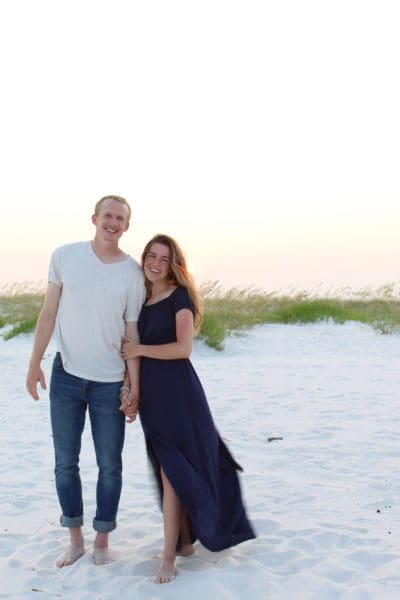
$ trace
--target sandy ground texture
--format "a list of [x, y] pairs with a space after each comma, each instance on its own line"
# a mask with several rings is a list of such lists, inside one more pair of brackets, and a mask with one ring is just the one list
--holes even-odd
[[[151, 583], [158, 562], [154, 557], [162, 549], [162, 521], [146, 457], [140, 423], [129, 425], [124, 453], [124, 484], [117, 529], [110, 538], [118, 560], [106, 566], [94, 566], [90, 552], [94, 535], [90, 525], [94, 514], [96, 467], [88, 423], [84, 434], [81, 465], [85, 503], [87, 553], [72, 566], [60, 570], [54, 565], [66, 544], [67, 534], [59, 525], [59, 509], [54, 487], [52, 442], [48, 414], [48, 397], [45, 391], [36, 404], [24, 390], [25, 373], [33, 335], [24, 335], [7, 342], [0, 340], [1, 384], [0, 415], [1, 464], [0, 471], [0, 598], [23, 600], [72, 599], [76, 600], [173, 599], [294, 599], [399, 600], [400, 592], [399, 500], [400, 496], [400, 336], [383, 336], [364, 325], [323, 323], [303, 326], [271, 325], [257, 327], [244, 335], [230, 337], [222, 354], [196, 342], [192, 360], [203, 382], [218, 428], [244, 471], [241, 480], [247, 509], [258, 535], [257, 539], [219, 553], [209, 552], [197, 542], [195, 555], [177, 560], [178, 575], [174, 582], [162, 586]], [[51, 364], [52, 346], [43, 363], [48, 376]]]

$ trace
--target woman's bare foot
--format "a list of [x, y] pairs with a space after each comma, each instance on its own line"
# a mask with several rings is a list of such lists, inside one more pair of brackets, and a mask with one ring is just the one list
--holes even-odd
[[56, 562], [56, 566], [60, 568], [71, 565], [79, 559], [85, 552], [83, 540], [81, 544], [71, 544], [63, 554]]
[[104, 565], [115, 561], [112, 552], [108, 546], [108, 533], [104, 534], [98, 532], [94, 541], [93, 552], [93, 560], [96, 565]]
[[[182, 557], [186, 557], [192, 555], [195, 551], [193, 544], [189, 543], [187, 544], [182, 544], [180, 550], [176, 552], [176, 556]], [[158, 553], [160, 554], [154, 555], [151, 557], [153, 558], [162, 560], [164, 557], [163, 552]]]
[[174, 565], [174, 559], [171, 560], [163, 559], [162, 558], [160, 566], [154, 578], [154, 583], [161, 584], [171, 582], [174, 578], [175, 580], [176, 572]]
[[192, 543], [182, 543], [180, 550], [176, 552], [177, 557], [178, 556], [183, 556], [183, 557], [192, 555], [195, 551], [195, 549]]

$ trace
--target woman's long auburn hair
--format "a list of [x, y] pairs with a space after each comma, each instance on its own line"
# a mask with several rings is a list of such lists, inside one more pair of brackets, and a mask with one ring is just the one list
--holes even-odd
[[[194, 324], [195, 334], [199, 331], [202, 319], [203, 309], [201, 297], [191, 275], [188, 270], [186, 260], [182, 250], [176, 241], [171, 237], [165, 234], [156, 234], [146, 245], [143, 251], [141, 259], [143, 269], [145, 260], [153, 244], [158, 243], [167, 246], [170, 251], [170, 261], [168, 279], [171, 285], [181, 286], [186, 288], [193, 303], [194, 309]], [[148, 296], [151, 296], [152, 284], [145, 276], [145, 284]]]

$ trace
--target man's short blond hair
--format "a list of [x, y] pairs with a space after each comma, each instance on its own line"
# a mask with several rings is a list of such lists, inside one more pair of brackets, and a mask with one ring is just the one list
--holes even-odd
[[107, 200], [113, 200], [119, 202], [127, 207], [128, 213], [128, 223], [129, 223], [131, 216], [131, 208], [127, 200], [124, 198], [120, 196], [116, 195], [108, 195], [103, 197], [96, 203], [94, 211], [96, 216], [98, 216], [102, 203], [106, 201]]

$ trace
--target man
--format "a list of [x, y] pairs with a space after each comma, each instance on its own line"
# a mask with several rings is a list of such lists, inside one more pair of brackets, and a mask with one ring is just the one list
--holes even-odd
[[62, 511], [61, 525], [69, 528], [70, 546], [56, 563], [59, 568], [72, 564], [85, 552], [83, 533], [83, 505], [78, 463], [86, 410], [88, 407], [98, 467], [97, 494], [97, 509], [93, 524], [96, 534], [92, 556], [96, 564], [106, 564], [112, 560], [108, 545], [108, 534], [115, 528], [122, 481], [122, 450], [124, 441], [125, 413], [132, 422], [136, 416], [139, 393], [139, 370], [138, 359], [126, 362], [131, 387], [125, 403], [121, 407], [119, 396], [125, 373], [125, 364], [120, 355], [121, 338], [125, 335], [138, 339], [137, 322], [140, 310], [145, 298], [144, 278], [140, 266], [119, 248], [119, 239], [128, 230], [131, 212], [128, 202], [120, 196], [106, 196], [97, 202], [92, 219], [96, 231], [92, 241], [64, 245], [54, 251], [50, 264], [48, 285], [43, 306], [38, 319], [26, 383], [28, 392], [38, 401], [37, 382], [46, 390], [45, 378], [40, 363], [53, 333], [56, 327], [57, 352], [53, 365], [50, 387], [50, 405], [55, 457], [56, 488]]

